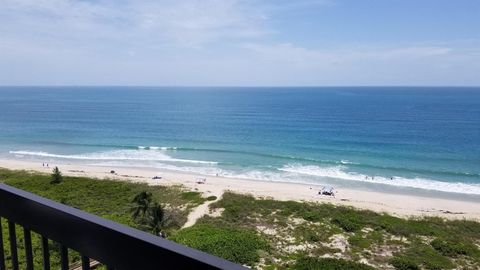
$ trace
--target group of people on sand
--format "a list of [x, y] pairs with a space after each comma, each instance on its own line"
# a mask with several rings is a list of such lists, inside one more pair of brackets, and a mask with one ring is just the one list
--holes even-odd
[[[335, 197], [335, 193], [337, 192], [333, 187], [329, 186], [323, 186], [318, 193], [318, 195], [325, 195]], [[312, 187], [309, 188], [312, 189]]]
[[49, 164], [47, 163], [42, 163], [42, 167], [44, 167], [49, 168]]

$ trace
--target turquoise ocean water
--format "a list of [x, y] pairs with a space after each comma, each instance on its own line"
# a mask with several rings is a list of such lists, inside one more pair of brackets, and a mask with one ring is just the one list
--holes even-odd
[[94, 87], [0, 87], [0, 158], [27, 160], [55, 163], [56, 161], [94, 165], [147, 167], [260, 180], [300, 182], [381, 190], [389, 192], [418, 192], [428, 194], [452, 194], [480, 198], [480, 88], [351, 87], [335, 88], [214, 88]]

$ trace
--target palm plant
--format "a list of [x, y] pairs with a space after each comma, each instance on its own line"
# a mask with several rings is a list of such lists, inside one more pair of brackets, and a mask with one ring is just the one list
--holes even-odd
[[145, 225], [150, 232], [156, 235], [159, 235], [162, 230], [164, 226], [164, 222], [165, 212], [163, 206], [156, 202], [154, 202], [150, 207], [148, 210], [146, 221]]
[[150, 207], [152, 203], [152, 195], [150, 192], [144, 191], [136, 195], [132, 201], [133, 205], [131, 209], [133, 219], [136, 220], [145, 218]]

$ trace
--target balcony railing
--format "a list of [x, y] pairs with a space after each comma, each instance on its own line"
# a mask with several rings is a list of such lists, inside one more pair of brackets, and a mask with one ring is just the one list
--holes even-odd
[[[9, 265], [15, 270], [19, 269], [19, 259], [17, 245], [16, 227], [20, 225], [23, 229], [23, 241], [26, 270], [34, 269], [34, 261], [32, 249], [32, 231], [41, 236], [41, 253], [43, 269], [48, 270], [51, 264], [49, 241], [59, 242], [60, 254], [60, 264], [62, 270], [69, 269], [69, 250], [74, 250], [81, 254], [81, 266], [83, 270], [90, 268], [90, 258], [98, 261], [107, 266], [107, 269], [237, 269], [248, 269], [242, 266], [200, 251], [180, 245], [164, 239], [87, 213], [79, 210], [4, 184], [0, 184], [0, 270], [6, 270], [5, 244], [10, 243]], [[8, 239], [3, 239], [2, 228], [2, 222], [8, 224]]]

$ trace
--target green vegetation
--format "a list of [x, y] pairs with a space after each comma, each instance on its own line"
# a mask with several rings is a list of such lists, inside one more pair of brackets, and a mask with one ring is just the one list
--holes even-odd
[[471, 243], [452, 238], [437, 238], [431, 242], [431, 246], [440, 253], [445, 256], [452, 257], [456, 257], [464, 255], [469, 256], [479, 256], [479, 250]]
[[[477, 269], [480, 265], [480, 224], [474, 221], [460, 220], [449, 221], [439, 218], [404, 219], [385, 214], [326, 204], [286, 201], [277, 201], [269, 199], [256, 199], [250, 196], [226, 192], [221, 200], [212, 204], [211, 209], [224, 209], [220, 217], [204, 217], [198, 222], [215, 226], [227, 226], [256, 231], [270, 244], [269, 253], [263, 253], [262, 264], [256, 264], [265, 269], [318, 269], [360, 269], [383, 268], [410, 269], [452, 269], [456, 267], [468, 269]], [[327, 260], [318, 258], [327, 255], [343, 260]], [[342, 263], [356, 263], [347, 266]], [[369, 266], [358, 262], [368, 262]]]
[[351, 213], [346, 212], [348, 213], [341, 213], [340, 215], [332, 217], [332, 222], [340, 227], [347, 232], [354, 232], [359, 230], [363, 228], [365, 224], [362, 224], [360, 220], [361, 220], [360, 216], [356, 213], [355, 212]]
[[133, 219], [137, 221], [138, 220], [144, 219], [152, 203], [152, 192], [142, 191], [135, 196], [132, 201], [133, 205], [131, 209]]
[[417, 263], [411, 260], [409, 259], [411, 258], [399, 257], [395, 257], [391, 260], [391, 264], [397, 269], [402, 270], [420, 270], [420, 268], [417, 264]]
[[294, 270], [342, 270], [346, 269], [353, 270], [370, 270], [375, 268], [366, 265], [353, 262], [342, 259], [324, 258], [303, 257], [305, 258], [300, 258], [292, 268]]
[[205, 199], [208, 201], [213, 201], [217, 200], [217, 197], [215, 196], [210, 196]]
[[165, 211], [161, 205], [156, 202], [149, 207], [147, 216], [144, 222], [145, 225], [148, 230], [149, 231], [153, 234], [159, 236], [161, 231], [164, 227], [164, 222], [163, 224], [165, 213]]
[[53, 184], [57, 184], [61, 182], [63, 180], [62, 175], [59, 169], [57, 168], [59, 167], [55, 167], [53, 170], [52, 176], [51, 176], [52, 178], [50, 183]]
[[252, 266], [260, 260], [260, 252], [267, 249], [268, 246], [264, 240], [254, 231], [246, 229], [239, 229], [223, 226], [215, 226], [211, 224], [198, 224], [180, 231], [170, 239], [186, 245], [224, 258], [236, 262]]
[[415, 241], [415, 243], [411, 245], [407, 248], [401, 253], [394, 256], [394, 259], [398, 258], [406, 262], [410, 262], [411, 266], [415, 266], [427, 269], [451, 269], [456, 265], [446, 257], [435, 251], [431, 246], [424, 244], [420, 241]]
[[183, 192], [181, 195], [182, 199], [197, 203], [198, 204], [202, 204], [206, 199], [201, 196], [203, 195], [199, 192], [189, 191], [187, 192]]
[[0, 169], [0, 181], [10, 185], [62, 203], [111, 220], [134, 227], [138, 226], [131, 216], [132, 201], [135, 196], [144, 191], [152, 193], [152, 200], [176, 208], [181, 209], [182, 223], [186, 222], [187, 216], [191, 209], [205, 202], [207, 199], [202, 198], [200, 193], [196, 192], [196, 196], [185, 196], [182, 194], [189, 193], [183, 187], [179, 186], [168, 187], [164, 186], [149, 186], [145, 184], [110, 180], [99, 180], [83, 177], [68, 177], [64, 176], [62, 182], [54, 185], [50, 184], [50, 177], [47, 175], [22, 171], [15, 171]]
[[[32, 174], [22, 171], [0, 170], [0, 181], [8, 184], [124, 224], [155, 233], [166, 231], [169, 239], [257, 269], [394, 269], [480, 269], [480, 223], [464, 220], [446, 220], [439, 218], [428, 218], [406, 219], [385, 214], [328, 204], [260, 199], [228, 192], [219, 200], [214, 196], [204, 198], [202, 193], [186, 190], [180, 187], [149, 186], [145, 184], [64, 176], [60, 183], [51, 184], [51, 175]], [[208, 201], [215, 201], [209, 206], [214, 214], [204, 216], [192, 227], [181, 229], [191, 209]], [[41, 264], [40, 240], [37, 234], [32, 234], [36, 266]], [[58, 245], [52, 242], [52, 263], [59, 264]], [[18, 227], [19, 255], [23, 261], [23, 231]], [[8, 239], [6, 223], [3, 219], [2, 224], [4, 239]], [[78, 253], [70, 252], [71, 262], [79, 259]], [[5, 245], [7, 258], [11, 251]]]
[[155, 235], [164, 237], [165, 235], [164, 229], [173, 228], [178, 229], [183, 224], [181, 215], [179, 210], [175, 208], [167, 209], [162, 205], [152, 199], [152, 192], [142, 191], [134, 197], [132, 201], [133, 205], [131, 209], [133, 220], [137, 223], [140, 228], [150, 232]]

